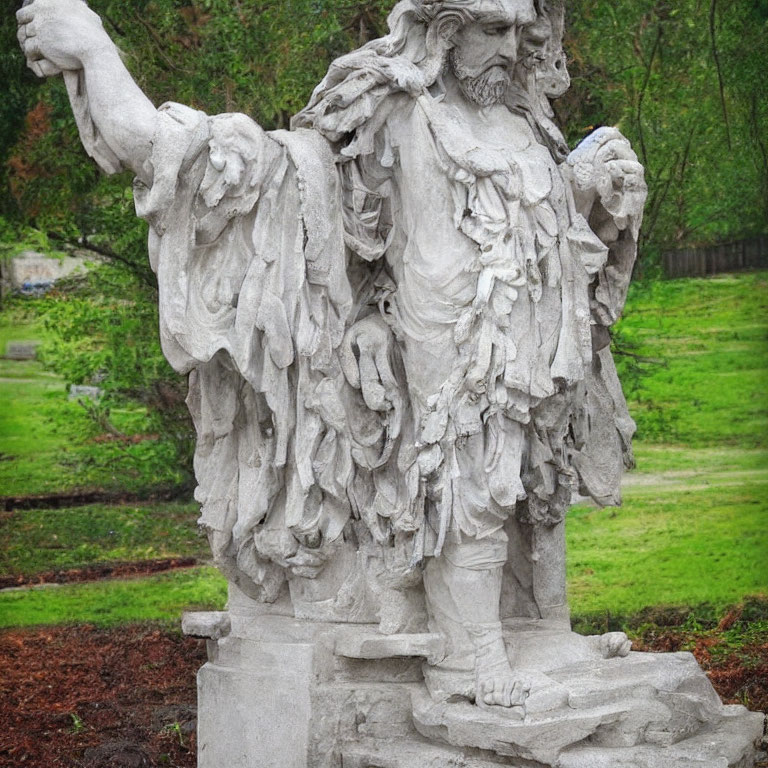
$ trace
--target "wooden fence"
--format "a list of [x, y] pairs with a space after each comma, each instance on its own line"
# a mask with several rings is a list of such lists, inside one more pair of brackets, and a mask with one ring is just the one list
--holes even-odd
[[701, 276], [761, 268], [768, 268], [768, 236], [765, 235], [736, 242], [707, 247], [676, 250], [663, 253], [663, 268], [665, 277], [670, 278]]

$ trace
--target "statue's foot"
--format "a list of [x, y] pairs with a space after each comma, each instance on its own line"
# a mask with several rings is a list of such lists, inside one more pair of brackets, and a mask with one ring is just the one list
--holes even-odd
[[530, 685], [523, 681], [517, 680], [511, 670], [506, 674], [498, 674], [487, 676], [478, 676], [476, 694], [476, 705], [483, 709], [492, 709], [501, 708], [509, 710], [505, 715], [524, 719], [525, 715], [525, 703], [530, 691]]
[[515, 675], [511, 667], [499, 622], [485, 624], [465, 624], [475, 646], [475, 701], [478, 706], [485, 709], [495, 708], [506, 710], [505, 715], [522, 719], [525, 715], [525, 701], [530, 691], [530, 685]]

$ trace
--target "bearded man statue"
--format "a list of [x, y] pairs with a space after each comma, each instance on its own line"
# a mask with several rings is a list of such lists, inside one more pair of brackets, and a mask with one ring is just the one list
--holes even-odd
[[[601, 744], [625, 745], [652, 732], [653, 706], [628, 719], [606, 709], [581, 717], [579, 728], [536, 730], [535, 713], [561, 711], [564, 723], [585, 698], [547, 675], [555, 660], [595, 664], [629, 652], [623, 633], [596, 638], [589, 652], [570, 631], [565, 585], [565, 515], [576, 493], [603, 505], [619, 505], [621, 471], [632, 464], [633, 427], [611, 357], [609, 330], [621, 314], [631, 276], [647, 189], [637, 157], [617, 128], [600, 128], [570, 152], [554, 121], [550, 101], [570, 87], [562, 44], [564, 10], [555, 0], [400, 0], [389, 17], [390, 34], [336, 60], [289, 131], [266, 132], [244, 114], [209, 115], [171, 102], [157, 109], [134, 83], [97, 16], [81, 0], [32, 0], [19, 11], [19, 38], [33, 70], [42, 77], [63, 72], [84, 146], [106, 172], [134, 171], [136, 212], [150, 224], [149, 255], [159, 282], [162, 350], [178, 373], [189, 375], [189, 406], [197, 429], [196, 496], [215, 561], [230, 582], [231, 635], [265, 644], [271, 619], [286, 617], [278, 638], [299, 637], [301, 650], [332, 629], [337, 657], [424, 656], [423, 678], [430, 702], [525, 724], [499, 737], [494, 720], [482, 720], [479, 731], [439, 731], [444, 742], [521, 756], [530, 765], [619, 765], [613, 762], [557, 762], [559, 750], [604, 728]], [[282, 763], [229, 758], [231, 765], [338, 765], [318, 756]], [[415, 719], [423, 736], [438, 734], [426, 704]], [[293, 698], [281, 711], [287, 724], [299, 717]], [[421, 765], [351, 758], [349, 765]], [[349, 641], [356, 624], [369, 633], [364, 644]], [[219, 651], [246, 658], [221, 641]]]
[[[522, 707], [531, 684], [516, 675], [504, 641], [502, 619], [520, 617], [567, 622], [563, 520], [575, 491], [604, 504], [618, 504], [621, 468], [630, 464], [632, 427], [609, 349], [609, 328], [620, 315], [630, 278], [646, 192], [642, 169], [629, 144], [615, 128], [597, 130], [570, 155], [548, 103], [570, 85], [561, 47], [563, 9], [540, 0], [402, 0], [389, 16], [391, 34], [335, 61], [290, 131], [265, 132], [244, 114], [210, 116], [175, 103], [155, 108], [130, 77], [96, 15], [78, 0], [35, 0], [19, 11], [20, 39], [33, 69], [43, 76], [63, 70], [84, 144], [105, 171], [134, 170], [137, 213], [150, 223], [150, 258], [159, 280], [162, 348], [177, 372], [189, 375], [189, 405], [199, 434], [195, 461], [202, 525], [209, 534], [216, 563], [243, 594], [270, 604], [291, 592], [295, 615], [318, 620], [378, 620], [387, 634], [428, 624], [445, 639], [446, 658], [427, 669], [427, 683], [436, 696], [463, 696], [485, 707]], [[426, 609], [418, 607], [422, 578]]]
[[751, 766], [763, 718], [723, 706], [691, 655], [631, 653], [623, 632], [586, 639], [570, 631], [565, 584], [565, 515], [576, 493], [603, 505], [619, 504], [621, 471], [632, 464], [633, 427], [610, 354], [610, 331], [626, 301], [647, 190], [635, 153], [617, 128], [599, 128], [570, 153], [549, 103], [570, 86], [562, 47], [564, 10], [557, 0], [402, 0], [392, 9], [389, 35], [336, 60], [289, 131], [265, 132], [245, 114], [208, 115], [172, 102], [157, 109], [132, 80], [97, 16], [80, 0], [28, 0], [18, 13], [20, 41], [32, 69], [41, 76], [63, 73], [83, 143], [105, 172], [134, 171], [136, 212], [150, 223], [149, 258], [158, 278], [162, 349], [175, 370], [189, 376], [189, 406], [197, 429], [196, 496], [215, 562], [230, 582], [228, 612], [186, 618], [187, 631], [210, 638], [208, 663], [198, 673], [200, 768], [490, 766], [505, 764], [567, 768], [702, 764]]

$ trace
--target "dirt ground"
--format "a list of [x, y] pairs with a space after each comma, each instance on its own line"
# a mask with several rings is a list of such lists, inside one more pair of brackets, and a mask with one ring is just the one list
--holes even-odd
[[63, 569], [48, 571], [30, 576], [20, 575], [0, 576], [0, 589], [45, 584], [61, 584], [74, 583], [98, 580], [109, 578], [120, 578], [149, 575], [168, 571], [194, 567], [199, 563], [194, 557], [158, 559], [136, 562], [119, 562], [89, 565], [73, 569]]
[[31, 630], [13, 630], [0, 632], [0, 767], [15, 768], [193, 768], [196, 764], [196, 672], [205, 660], [204, 642], [154, 628], [131, 627], [109, 630], [81, 626]]
[[[192, 768], [196, 767], [196, 693], [195, 674], [205, 660], [204, 643], [158, 628], [137, 626], [108, 630], [82, 626], [0, 632], [0, 768]], [[725, 702], [740, 703], [748, 698], [751, 708], [768, 709], [768, 645], [754, 649], [745, 666], [742, 654], [714, 660], [705, 640], [694, 651]], [[676, 651], [684, 640], [671, 631], [642, 646], [643, 650]]]

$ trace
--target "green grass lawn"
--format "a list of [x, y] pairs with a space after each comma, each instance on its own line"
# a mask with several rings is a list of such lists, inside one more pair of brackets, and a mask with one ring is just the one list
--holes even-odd
[[642, 443], [680, 444], [689, 448], [727, 445], [745, 448], [768, 448], [768, 272], [758, 272], [698, 279], [663, 281], [633, 286], [624, 316], [618, 326], [618, 347], [630, 347], [632, 353], [658, 362], [640, 364], [644, 374], [639, 381], [634, 377], [632, 359], [618, 356], [618, 366], [632, 412], [638, 424], [638, 440]]
[[573, 613], [581, 616], [608, 612], [627, 616], [653, 605], [693, 605], [708, 603], [719, 608], [735, 604], [750, 595], [768, 595], [768, 530], [765, 499], [768, 494], [767, 479], [762, 482], [749, 482], [732, 485], [711, 484], [707, 487], [692, 489], [681, 483], [667, 487], [655, 485], [634, 487], [625, 492], [624, 506], [618, 509], [600, 509], [581, 505], [571, 511], [568, 524], [568, 556], [569, 595]]
[[158, 504], [149, 506], [121, 505], [116, 506], [96, 505], [66, 509], [47, 509], [18, 511], [0, 514], [0, 538], [4, 542], [0, 551], [0, 576], [29, 576], [46, 571], [75, 568], [95, 563], [128, 562], [163, 558], [194, 557], [203, 561], [210, 556], [207, 541], [198, 531], [196, 523], [199, 507], [195, 504]]
[[222, 609], [226, 601], [226, 580], [213, 567], [201, 567], [136, 579], [118, 579], [99, 582], [58, 586], [54, 585], [21, 590], [0, 590], [0, 627], [16, 627], [73, 623], [90, 623], [102, 626], [111, 626], [139, 621], [158, 621], [178, 626], [183, 610], [206, 609]]
[[[204, 562], [210, 555], [206, 539], [198, 533], [196, 522], [199, 510], [196, 504], [165, 504], [142, 505], [93, 505], [68, 509], [18, 511], [0, 514], [0, 576], [30, 576], [52, 570], [75, 568], [96, 564], [178, 557], [194, 557]], [[110, 626], [129, 621], [161, 621], [177, 624], [181, 611], [194, 608], [221, 609], [226, 601], [226, 580], [212, 567], [200, 567], [187, 570], [146, 577], [108, 580], [96, 583], [78, 583], [62, 586], [52, 585], [21, 589], [0, 590], [0, 627], [81, 622]]]
[[768, 449], [753, 449], [728, 446], [697, 447], [675, 446], [661, 444], [637, 443], [634, 446], [637, 467], [629, 476], [631, 482], [638, 476], [661, 473], [670, 474], [676, 478], [687, 475], [700, 476], [712, 473], [729, 473], [732, 477], [742, 472], [759, 473], [768, 471]]

